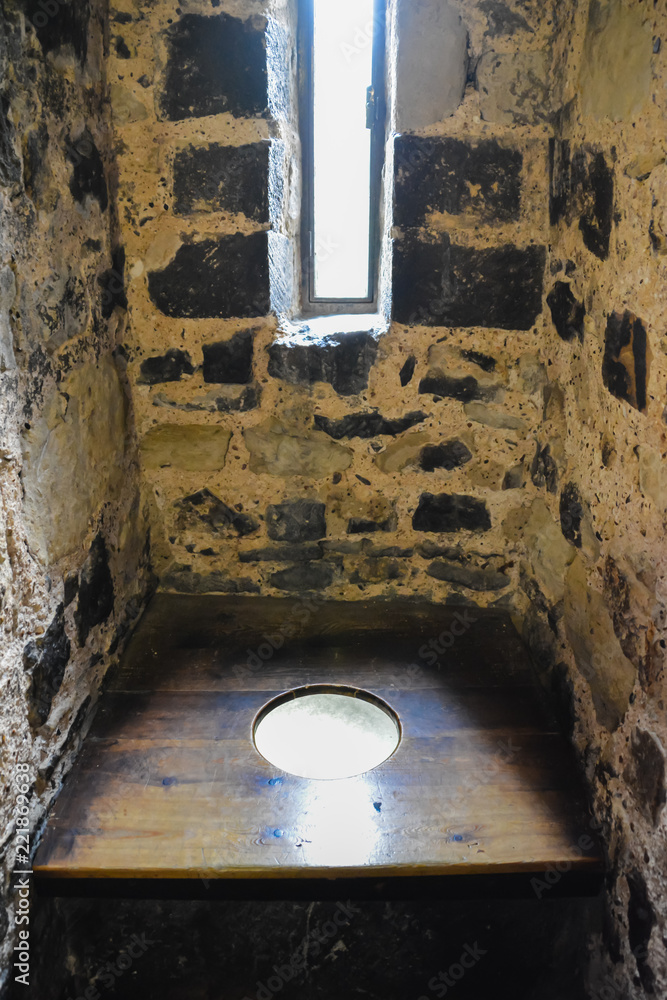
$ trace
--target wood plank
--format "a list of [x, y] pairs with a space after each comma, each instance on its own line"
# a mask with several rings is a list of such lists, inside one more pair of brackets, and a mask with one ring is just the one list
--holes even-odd
[[[103, 698], [93, 728], [53, 810], [33, 867], [38, 879], [295, 879], [396, 877], [539, 872], [552, 863], [583, 872], [600, 870], [600, 850], [589, 836], [584, 797], [569, 745], [558, 733], [536, 687], [527, 655], [506, 614], [475, 612], [476, 621], [458, 637], [436, 667], [421, 662], [411, 676], [404, 670], [424, 636], [439, 636], [458, 621], [451, 610], [408, 603], [321, 606], [273, 656], [265, 669], [233, 670], [259, 633], [268, 635], [300, 610], [298, 602], [266, 599], [194, 598], [160, 594], [149, 608]], [[268, 701], [292, 686], [336, 682], [361, 687], [386, 701], [399, 715], [403, 736], [395, 754], [372, 772], [338, 781], [314, 781], [285, 774], [259, 755], [252, 740], [253, 719]]]

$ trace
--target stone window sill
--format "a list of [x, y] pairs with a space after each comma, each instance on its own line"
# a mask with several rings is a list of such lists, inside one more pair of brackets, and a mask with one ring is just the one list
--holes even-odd
[[369, 334], [377, 336], [387, 331], [389, 324], [385, 317], [378, 313], [367, 314], [349, 314], [333, 315], [302, 319], [282, 319], [278, 328], [276, 340], [285, 346], [313, 344], [321, 343], [328, 338], [348, 334]]

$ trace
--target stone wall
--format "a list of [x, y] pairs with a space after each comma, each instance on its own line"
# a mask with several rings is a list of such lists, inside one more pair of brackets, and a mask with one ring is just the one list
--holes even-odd
[[104, 10], [98, 2], [10, 2], [0, 12], [0, 620], [0, 773], [0, 993], [8, 981], [19, 899], [14, 877], [18, 829], [25, 830], [26, 816], [17, 816], [17, 778], [27, 785], [27, 822], [32, 844], [89, 722], [101, 678], [142, 605], [148, 578], [147, 530], [139, 492], [131, 406], [122, 351], [117, 348], [125, 324], [121, 252], [118, 248], [114, 177], [104, 68]]
[[[541, 493], [541, 484], [554, 463], [541, 430], [545, 371], [537, 355], [544, 338], [544, 279], [548, 238], [548, 157], [553, 128], [548, 79], [556, 24], [538, 4], [466, 3], [398, 3], [397, 113], [401, 132], [395, 146], [394, 319], [384, 334], [364, 330], [363, 323], [345, 333], [282, 335], [270, 307], [270, 261], [283, 254], [298, 226], [298, 152], [289, 111], [294, 61], [292, 4], [233, 1], [149, 4], [116, 0], [111, 9], [110, 76], [119, 177], [119, 214], [125, 258], [130, 319], [123, 343], [137, 416], [146, 499], [151, 503], [153, 549], [163, 588], [183, 591], [275, 594], [314, 589], [334, 598], [410, 593], [441, 601], [526, 603], [517, 581], [520, 529], [508, 513]], [[449, 62], [422, 57], [423, 45], [450, 52]], [[276, 165], [284, 189], [267, 182]], [[274, 75], [275, 51], [286, 73]]]
[[550, 240], [552, 248], [548, 300], [550, 318], [540, 356], [549, 376], [544, 391], [543, 439], [554, 464], [524, 529], [526, 553], [521, 565], [522, 585], [532, 602], [524, 628], [546, 682], [562, 696], [594, 797], [597, 821], [602, 823], [611, 868], [601, 966], [591, 970], [592, 995], [610, 1000], [667, 994], [667, 816], [664, 808], [667, 743], [665, 663], [667, 554], [664, 541], [667, 492], [665, 488], [667, 343], [665, 212], [667, 185], [665, 130], [667, 13], [663, 5], [592, 0], [565, 11], [556, 52], [562, 111], [550, 153]]

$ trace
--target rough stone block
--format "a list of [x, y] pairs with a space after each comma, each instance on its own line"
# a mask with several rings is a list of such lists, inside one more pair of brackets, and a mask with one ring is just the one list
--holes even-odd
[[217, 412], [222, 413], [247, 412], [258, 407], [261, 399], [261, 389], [256, 383], [247, 386], [235, 384], [227, 385], [218, 384], [216, 388], [203, 395], [194, 395], [178, 399], [168, 395], [164, 392], [154, 393], [151, 398], [154, 406], [189, 412]]
[[547, 297], [547, 302], [549, 306], [553, 322], [557, 332], [561, 339], [568, 342], [577, 338], [583, 343], [584, 329], [584, 320], [586, 313], [584, 305], [576, 299], [572, 291], [570, 283], [561, 281], [557, 281]]
[[374, 463], [383, 472], [389, 474], [401, 471], [408, 466], [416, 466], [419, 462], [419, 458], [424, 447], [430, 443], [428, 433], [418, 432], [406, 435], [391, 443], [381, 452], [374, 457]]
[[287, 544], [280, 546], [274, 546], [243, 551], [239, 552], [239, 559], [241, 563], [262, 562], [288, 562], [293, 563], [308, 562], [321, 559], [323, 555], [322, 548], [316, 544]]
[[398, 131], [411, 131], [430, 125], [454, 114], [463, 99], [468, 71], [468, 34], [458, 12], [447, 0], [440, 0], [437, 4], [400, 0], [397, 13], [397, 35], [398, 39], [396, 111]]
[[187, 471], [217, 471], [224, 467], [232, 432], [226, 428], [215, 426], [195, 425], [161, 424], [151, 429], [144, 437], [141, 443], [141, 456], [145, 467], [155, 469], [167, 466], [172, 466]]
[[244, 21], [225, 13], [208, 16], [192, 13], [183, 15], [166, 32], [168, 55], [161, 105], [164, 118], [175, 120], [225, 113], [238, 117], [251, 117], [266, 114], [268, 102], [266, 52], [266, 19], [255, 15]]
[[466, 417], [471, 420], [494, 428], [512, 430], [524, 435], [527, 431], [527, 425], [521, 418], [478, 402], [472, 402], [465, 405], [464, 410]]
[[647, 104], [651, 89], [652, 33], [644, 11], [639, 7], [629, 8], [620, 0], [591, 0], [578, 88], [583, 114], [598, 119], [608, 118], [614, 121], [631, 121]]
[[581, 530], [584, 511], [580, 495], [575, 483], [565, 483], [560, 499], [560, 517], [561, 529], [565, 538], [577, 548], [582, 548], [582, 534]]
[[23, 657], [24, 668], [31, 678], [31, 684], [29, 692], [29, 717], [32, 725], [36, 728], [44, 724], [49, 716], [53, 699], [59, 691], [70, 656], [71, 644], [65, 630], [64, 605], [60, 604], [55, 616], [43, 637], [30, 641], [25, 647]]
[[250, 454], [250, 468], [252, 472], [284, 477], [303, 476], [314, 479], [320, 479], [346, 470], [351, 465], [353, 454], [351, 450], [330, 440], [319, 431], [300, 435], [276, 420], [269, 420], [264, 424], [245, 429], [243, 433], [246, 446]]
[[181, 245], [172, 261], [162, 270], [150, 272], [148, 276], [148, 287], [152, 301], [165, 315], [181, 318], [228, 318], [265, 316], [270, 310], [270, 294], [267, 233], [260, 232], [247, 235], [235, 234]]
[[303, 499], [297, 501], [268, 506], [266, 514], [267, 532], [271, 540], [290, 542], [303, 542], [319, 540], [326, 535], [325, 504], [318, 501]]
[[203, 345], [203, 378], [206, 383], [233, 384], [246, 384], [252, 380], [253, 370], [254, 330], [250, 329], [240, 331], [232, 336], [229, 340]]
[[217, 593], [233, 594], [246, 593], [260, 593], [260, 588], [258, 584], [247, 578], [232, 579], [220, 570], [202, 574], [193, 570], [192, 566], [176, 564], [169, 569], [163, 576], [160, 582], [162, 590], [172, 590], [182, 593], [196, 594]]
[[420, 467], [423, 471], [431, 472], [437, 469], [443, 469], [450, 471], [465, 464], [471, 460], [473, 456], [469, 449], [462, 441], [455, 439], [444, 443], [426, 446], [421, 452], [419, 462]]
[[496, 248], [480, 249], [453, 245], [446, 234], [434, 242], [423, 240], [414, 232], [395, 242], [393, 268], [393, 307], [395, 320], [409, 325], [420, 324], [431, 326], [476, 326], [506, 329], [527, 330], [533, 326], [542, 309], [542, 295], [546, 253], [543, 246], [529, 246], [525, 248], [509, 245]]
[[344, 334], [328, 336], [314, 343], [294, 343], [276, 342], [269, 349], [269, 374], [292, 384], [311, 384], [318, 381], [328, 382], [339, 395], [355, 395], [368, 387], [368, 376], [377, 354], [377, 340], [372, 334], [365, 332], [350, 332]]
[[366, 439], [384, 435], [395, 436], [425, 420], [428, 415], [420, 411], [413, 411], [400, 418], [386, 418], [376, 411], [371, 412], [350, 414], [337, 420], [333, 420], [317, 413], [314, 418], [314, 424], [316, 428], [323, 431], [336, 440], [356, 437]]
[[178, 502], [179, 511], [177, 522], [179, 530], [193, 527], [198, 528], [204, 527], [215, 534], [229, 535], [233, 533], [240, 538], [259, 530], [260, 522], [251, 515], [235, 510], [227, 505], [207, 488], [203, 488], [195, 493], [185, 497]]
[[506, 575], [493, 569], [483, 568], [452, 562], [438, 560], [431, 563], [426, 571], [429, 576], [435, 579], [459, 585], [477, 591], [497, 591], [503, 589], [509, 585], [511, 581]]
[[415, 355], [410, 355], [401, 368], [399, 376], [401, 386], [404, 387], [409, 384], [413, 377], [416, 365], [416, 359]]
[[579, 215], [579, 226], [585, 246], [603, 261], [608, 258], [613, 221], [614, 197], [614, 182], [613, 169], [608, 165], [603, 152], [590, 146], [584, 146], [572, 152], [570, 141], [552, 139], [549, 144], [550, 156], [550, 223], [555, 226], [563, 219], [569, 224]]
[[518, 219], [520, 215], [522, 154], [517, 150], [501, 146], [496, 140], [486, 140], [475, 144], [448, 137], [443, 138], [402, 135], [395, 139], [394, 224], [404, 228], [424, 225], [430, 213], [444, 213], [455, 215], [471, 212], [486, 221], [504, 222]]
[[27, 0], [25, 7], [26, 19], [34, 29], [44, 54], [71, 47], [81, 66], [86, 62], [91, 8], [90, 0], [71, 0], [56, 7], [55, 12], [44, 3], [37, 0]]
[[108, 192], [102, 159], [89, 130], [85, 128], [80, 136], [75, 140], [68, 136], [66, 147], [67, 160], [72, 164], [72, 174], [69, 185], [72, 196], [79, 203], [84, 205], [88, 197], [97, 200], [100, 210], [104, 213], [108, 204]]
[[647, 400], [646, 392], [648, 373], [648, 347], [646, 331], [642, 320], [627, 310], [622, 314], [615, 312], [609, 315], [605, 335], [605, 347], [602, 365], [602, 376], [605, 387], [616, 397], [627, 402], [640, 411], [645, 411]]
[[171, 348], [163, 355], [153, 356], [142, 361], [140, 368], [140, 376], [137, 384], [151, 385], [180, 380], [183, 374], [194, 374], [194, 369], [189, 354], [181, 349]]
[[217, 144], [199, 147], [192, 146], [177, 152], [174, 163], [174, 212], [179, 215], [187, 215], [199, 211], [223, 211], [235, 214], [242, 214], [259, 223], [269, 223], [268, 185], [269, 169], [269, 142], [258, 142], [236, 147]]
[[269, 580], [270, 585], [280, 590], [301, 592], [305, 591], [320, 590], [327, 588], [333, 582], [334, 570], [330, 565], [322, 564], [303, 563], [272, 574]]
[[441, 532], [453, 532], [461, 530], [484, 531], [491, 529], [491, 521], [485, 502], [470, 496], [455, 494], [439, 494], [423, 493], [420, 497], [418, 506], [413, 516], [413, 528], [418, 531]]
[[77, 605], [74, 616], [77, 628], [78, 645], [84, 646], [91, 630], [106, 620], [113, 611], [115, 598], [113, 580], [109, 566], [109, 556], [104, 538], [98, 534], [92, 544], [80, 576]]
[[476, 76], [481, 116], [486, 121], [511, 125], [535, 125], [551, 121], [553, 114], [549, 73], [549, 56], [544, 51], [498, 53], [490, 51], [483, 54], [477, 65]]
[[14, 142], [15, 131], [9, 119], [9, 98], [3, 94], [0, 98], [0, 184], [8, 188], [13, 184], [19, 182], [22, 174], [21, 163], [15, 151]]
[[394, 511], [388, 517], [382, 520], [375, 520], [364, 518], [358, 518], [354, 517], [349, 519], [346, 530], [348, 534], [369, 534], [379, 532], [391, 532], [396, 530], [397, 526], [397, 517]]
[[653, 825], [657, 828], [667, 797], [665, 773], [667, 752], [655, 735], [636, 727], [632, 735], [631, 747], [632, 755], [624, 770], [624, 779], [637, 801], [642, 812]]

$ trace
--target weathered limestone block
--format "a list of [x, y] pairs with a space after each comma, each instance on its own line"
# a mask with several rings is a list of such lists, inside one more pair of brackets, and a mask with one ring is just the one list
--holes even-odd
[[555, 606], [563, 597], [565, 589], [565, 574], [568, 566], [575, 557], [575, 551], [564, 538], [559, 524], [553, 518], [545, 502], [541, 499], [536, 499], [526, 513], [525, 527], [523, 527], [523, 538], [525, 542], [529, 569], [549, 604]]
[[644, 322], [627, 309], [623, 314], [615, 312], [609, 314], [605, 334], [605, 347], [602, 365], [602, 378], [607, 389], [616, 397], [627, 402], [640, 411], [645, 411], [647, 403], [647, 386], [649, 362], [648, 343]]
[[195, 412], [217, 412], [222, 413], [245, 412], [252, 410], [258, 407], [261, 397], [261, 388], [256, 384], [244, 386], [236, 384], [228, 385], [220, 384], [214, 389], [202, 395], [192, 395], [188, 393], [186, 398], [176, 398], [173, 393], [169, 395], [164, 392], [153, 394], [151, 398], [154, 406], [163, 407], [168, 409]]
[[193, 594], [220, 593], [230, 594], [247, 593], [260, 593], [260, 588], [258, 584], [247, 578], [231, 578], [221, 571], [214, 571], [207, 573], [201, 573], [193, 570], [192, 566], [186, 565], [174, 564], [163, 576], [160, 582], [161, 589]]
[[141, 443], [142, 462], [146, 468], [154, 469], [170, 466], [187, 471], [217, 471], [224, 467], [232, 432], [225, 427], [198, 425], [160, 424], [148, 431]]
[[259, 142], [240, 146], [227, 146], [216, 144], [201, 147], [191, 146], [177, 152], [174, 163], [174, 212], [178, 215], [186, 215], [202, 211], [222, 211], [234, 214], [242, 214], [258, 223], [269, 223], [268, 179], [269, 175], [269, 142]]
[[515, 431], [522, 435], [526, 433], [528, 428], [525, 421], [521, 418], [480, 402], [469, 402], [464, 407], [464, 411], [467, 418], [473, 421], [498, 429], [506, 429]]
[[165, 315], [181, 318], [228, 318], [265, 316], [270, 310], [270, 295], [267, 233], [259, 232], [246, 235], [238, 233], [181, 245], [172, 260], [162, 270], [148, 272], [148, 287], [152, 301]]
[[651, 83], [652, 34], [650, 21], [642, 6], [629, 8], [620, 0], [591, 0], [579, 85], [582, 113], [596, 119], [609, 118], [615, 121], [630, 120], [642, 110], [648, 101]]
[[298, 542], [316, 541], [326, 536], [325, 503], [306, 499], [268, 506], [266, 513], [267, 534], [273, 541]]
[[567, 571], [565, 595], [565, 623], [566, 633], [574, 654], [578, 670], [589, 685], [598, 722], [610, 731], [616, 729], [625, 715], [636, 678], [636, 669], [624, 654], [614, 632], [612, 620], [603, 597], [598, 591], [589, 586], [585, 566], [578, 556]]
[[436, 560], [430, 564], [426, 571], [428, 575], [435, 579], [459, 585], [477, 591], [497, 591], [503, 589], [509, 585], [511, 581], [506, 575], [493, 569], [467, 565], [461, 563]]
[[323, 549], [317, 544], [282, 544], [284, 545], [266, 547], [257, 549], [243, 550], [239, 552], [239, 559], [241, 563], [265, 562], [287, 562], [292, 563], [309, 562], [323, 558]]
[[10, 318], [10, 310], [13, 306], [16, 294], [16, 283], [13, 270], [9, 266], [5, 266], [0, 271], [0, 373], [15, 368], [16, 364], [13, 341], [13, 335]]
[[468, 447], [460, 439], [454, 439], [435, 445], [428, 445], [423, 448], [419, 457], [419, 467], [426, 472], [432, 472], [439, 469], [451, 471], [468, 463], [473, 457]]
[[372, 334], [365, 332], [350, 332], [342, 334], [327, 336], [310, 343], [278, 341], [269, 347], [269, 375], [292, 384], [311, 384], [315, 382], [328, 382], [339, 395], [354, 395], [367, 388], [370, 369], [375, 362], [377, 354], [377, 340]]
[[475, 144], [452, 138], [400, 135], [395, 142], [394, 225], [404, 228], [423, 226], [431, 213], [444, 213], [455, 216], [470, 213], [488, 222], [505, 222], [519, 219], [523, 157], [520, 151], [502, 146], [495, 140], [485, 140]]
[[431, 326], [477, 326], [519, 330], [530, 330], [542, 310], [542, 290], [546, 255], [544, 247], [533, 245], [523, 248], [512, 245], [481, 249], [454, 245], [447, 234], [441, 234], [438, 240], [430, 241], [411, 231], [395, 242], [393, 265], [394, 317], [398, 322], [410, 325], [421, 324]]
[[251, 117], [266, 114], [268, 103], [266, 49], [266, 19], [256, 14], [245, 20], [223, 13], [208, 16], [190, 13], [181, 16], [166, 32], [168, 55], [161, 105], [164, 118], [172, 120], [226, 113], [239, 117]]
[[417, 465], [422, 451], [430, 442], [430, 435], [424, 431], [406, 435], [388, 445], [385, 449], [374, 457], [374, 462], [382, 472], [389, 474], [401, 471], [408, 466]]
[[322, 479], [335, 473], [345, 471], [352, 463], [353, 454], [351, 450], [330, 440], [325, 434], [315, 431], [300, 435], [292, 429], [284, 426], [278, 420], [272, 419], [263, 424], [248, 428], [243, 432], [246, 445], [250, 454], [250, 470], [255, 473], [262, 473], [287, 478], [294, 476], [304, 476], [316, 479]]
[[441, 532], [453, 532], [461, 530], [484, 531], [491, 529], [491, 522], [486, 503], [482, 500], [469, 496], [445, 493], [434, 495], [430, 493], [422, 493], [418, 506], [413, 516], [413, 528], [418, 531]]
[[551, 121], [553, 114], [549, 73], [549, 55], [542, 51], [499, 53], [490, 51], [483, 54], [477, 66], [476, 79], [480, 97], [480, 114], [485, 121], [506, 124], [534, 125]]
[[465, 89], [468, 69], [468, 38], [466, 29], [456, 9], [446, 0], [440, 0], [437, 4], [424, 0], [400, 0], [397, 13], [397, 34], [399, 42], [397, 61], [397, 130], [403, 132], [422, 128], [452, 115], [461, 103]]
[[25, 493], [25, 512], [31, 548], [41, 561], [55, 561], [78, 547], [85, 537], [98, 509], [119, 487], [122, 480], [126, 429], [125, 420], [125, 399], [112, 358], [102, 356], [97, 365], [89, 364], [70, 373], [49, 394], [42, 412], [23, 434], [23, 481]]
[[129, 89], [118, 83], [112, 83], [110, 87], [110, 94], [113, 120], [116, 125], [124, 125], [147, 119], [149, 114], [147, 108]]

